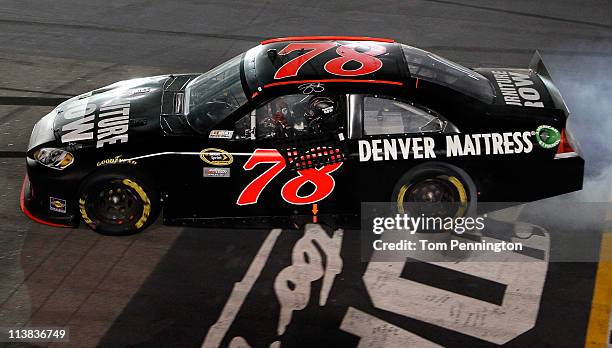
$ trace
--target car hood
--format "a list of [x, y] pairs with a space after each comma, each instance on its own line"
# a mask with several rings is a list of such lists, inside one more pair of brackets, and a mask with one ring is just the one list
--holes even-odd
[[171, 75], [163, 75], [123, 81], [74, 97], [62, 103], [50, 114], [54, 116], [44, 116], [53, 118], [53, 132], [57, 140], [65, 144], [94, 144], [99, 149], [110, 145], [129, 142], [133, 138], [146, 134], [159, 134], [159, 122], [164, 83], [169, 79]]

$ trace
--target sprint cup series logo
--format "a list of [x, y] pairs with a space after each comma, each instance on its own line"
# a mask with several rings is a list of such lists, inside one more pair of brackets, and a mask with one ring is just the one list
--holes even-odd
[[221, 166], [228, 165], [233, 163], [233, 156], [225, 150], [213, 148], [208, 148], [200, 151], [200, 159], [206, 163], [217, 166]]

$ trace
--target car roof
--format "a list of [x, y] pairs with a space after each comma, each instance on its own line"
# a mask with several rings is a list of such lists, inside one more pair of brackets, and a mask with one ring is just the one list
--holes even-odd
[[[406, 85], [409, 76], [400, 45], [391, 39], [364, 37], [330, 36], [308, 36], [304, 37], [294, 37], [278, 38], [262, 41], [260, 45], [248, 51], [244, 58], [245, 75], [248, 87], [254, 95], [268, 89], [284, 87], [292, 90], [305, 83], [322, 83], [337, 86], [350, 84], [366, 86], [370, 88], [375, 86], [388, 87], [401, 87]], [[359, 62], [350, 58], [364, 61]]]

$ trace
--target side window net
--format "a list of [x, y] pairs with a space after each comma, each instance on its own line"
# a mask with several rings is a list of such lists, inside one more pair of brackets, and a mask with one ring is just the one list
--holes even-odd
[[236, 140], [240, 140], [255, 139], [255, 123], [252, 116], [256, 113], [253, 111], [240, 119], [235, 123], [233, 137]]

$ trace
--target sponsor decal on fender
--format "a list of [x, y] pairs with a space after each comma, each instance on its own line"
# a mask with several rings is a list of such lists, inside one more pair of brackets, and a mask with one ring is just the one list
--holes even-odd
[[505, 104], [512, 105], [534, 107], [544, 107], [543, 101], [540, 101], [541, 97], [538, 91], [532, 87], [534, 84], [529, 75], [510, 71], [492, 71], [492, 73], [504, 99]]
[[230, 177], [230, 168], [224, 168], [208, 167], [204, 167], [203, 170], [203, 176], [206, 177]]
[[136, 165], [137, 163], [136, 161], [128, 159], [124, 159], [120, 157], [123, 155], [119, 155], [114, 158], [111, 158], [107, 159], [97, 162], [98, 167], [106, 165], [119, 164], [125, 164]]
[[[533, 144], [531, 137], [536, 133], [530, 131], [520, 132], [515, 132], [472, 134], [462, 134], [446, 135], [445, 140], [445, 157], [492, 155], [527, 154], [533, 150]], [[413, 137], [411, 138], [401, 138], [362, 140], [358, 142], [360, 162], [369, 161], [383, 161], [403, 159], [425, 159], [436, 158], [436, 146], [435, 139], [431, 137]]]
[[546, 125], [542, 125], [537, 128], [535, 133], [537, 142], [542, 148], [547, 149], [552, 148], [556, 146], [560, 143], [561, 137], [560, 132], [556, 128]]
[[233, 135], [234, 131], [232, 130], [211, 130], [209, 134], [209, 138], [214, 139], [231, 139]]
[[213, 148], [208, 148], [200, 151], [200, 157], [203, 162], [216, 166], [224, 166], [233, 163], [233, 156], [225, 150]]
[[53, 197], [50, 197], [50, 203], [49, 210], [57, 212], [66, 214], [66, 200], [61, 199]]

